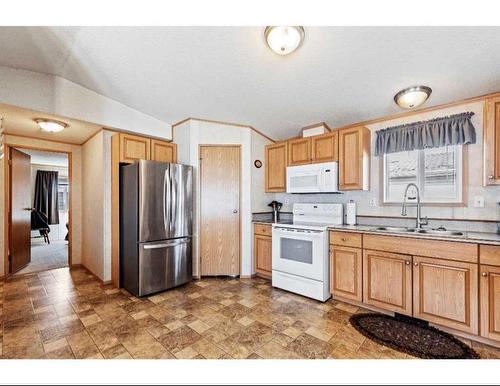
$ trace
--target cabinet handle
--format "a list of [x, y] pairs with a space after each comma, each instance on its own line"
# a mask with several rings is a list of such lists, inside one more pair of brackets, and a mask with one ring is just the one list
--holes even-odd
[[405, 263], [406, 265], [410, 265], [410, 261], [406, 261]]
[[488, 178], [489, 180], [493, 180], [494, 176], [493, 175], [489, 175]]
[[488, 273], [486, 272], [482, 272], [482, 276], [485, 277], [489, 276], [488, 275]]
[[418, 266], [418, 262], [414, 262], [414, 264], [413, 262], [414, 266]]
[[340, 239], [344, 242], [348, 240], [344, 237], [343, 237]]

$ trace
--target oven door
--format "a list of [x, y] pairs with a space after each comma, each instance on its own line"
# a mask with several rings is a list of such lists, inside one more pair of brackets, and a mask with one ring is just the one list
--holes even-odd
[[325, 262], [326, 244], [325, 231], [321, 231], [278, 227], [273, 227], [272, 236], [272, 268], [274, 270], [307, 278], [322, 281], [324, 276]]

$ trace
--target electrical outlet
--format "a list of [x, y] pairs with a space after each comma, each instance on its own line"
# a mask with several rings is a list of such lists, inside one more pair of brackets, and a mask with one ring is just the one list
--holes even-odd
[[284, 201], [284, 205], [288, 206], [290, 203], [290, 202], [289, 198], [285, 198]]
[[372, 197], [370, 200], [370, 206], [372, 207], [376, 207], [377, 205], [377, 201], [375, 197]]
[[474, 196], [474, 201], [473, 206], [477, 208], [484, 208], [485, 205], [484, 196]]

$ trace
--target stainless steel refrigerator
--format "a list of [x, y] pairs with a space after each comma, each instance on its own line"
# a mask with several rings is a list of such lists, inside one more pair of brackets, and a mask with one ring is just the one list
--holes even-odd
[[136, 296], [143, 296], [158, 292], [189, 282], [192, 278], [192, 219], [193, 213], [192, 180], [192, 166], [152, 161], [140, 161], [120, 168], [120, 270], [122, 286]]

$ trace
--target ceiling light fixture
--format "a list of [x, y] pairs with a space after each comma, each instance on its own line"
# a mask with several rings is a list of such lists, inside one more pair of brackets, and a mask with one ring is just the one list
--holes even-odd
[[421, 105], [428, 99], [432, 92], [432, 89], [429, 87], [420, 85], [418, 86], [414, 86], [404, 89], [400, 91], [394, 96], [394, 100], [397, 105], [405, 109], [409, 109], [417, 107]]
[[269, 26], [265, 28], [264, 35], [269, 48], [279, 55], [288, 55], [298, 48], [304, 39], [305, 35], [305, 29], [301, 26]]
[[43, 132], [55, 133], [60, 132], [65, 129], [69, 125], [66, 123], [61, 121], [50, 119], [40, 118], [36, 118], [35, 121]]

